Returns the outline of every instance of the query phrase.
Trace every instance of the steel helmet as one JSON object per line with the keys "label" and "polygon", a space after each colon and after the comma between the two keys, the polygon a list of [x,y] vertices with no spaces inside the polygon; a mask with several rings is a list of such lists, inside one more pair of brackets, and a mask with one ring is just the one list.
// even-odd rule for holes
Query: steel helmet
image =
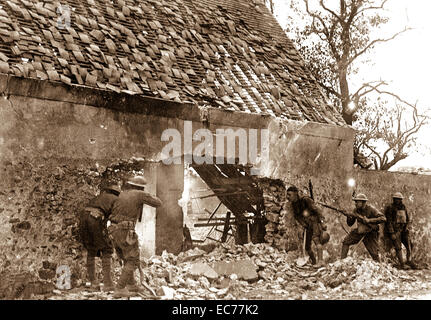
{"label": "steel helmet", "polygon": [[392,198],[403,199],[404,198],[402,194],[399,192],[397,192],[393,194]]}
{"label": "steel helmet", "polygon": [[109,190],[113,191],[117,193],[121,193],[121,188],[116,184],[112,184],[108,185],[102,189]]}
{"label": "steel helmet", "polygon": [[102,190],[113,191],[117,193],[120,193],[121,191],[121,189],[118,184],[112,181],[105,181],[100,184],[100,189]]}
{"label": "steel helmet", "polygon": [[324,231],[324,233],[323,231],[320,237],[320,243],[323,245],[327,243],[328,241],[329,243],[330,238],[330,234],[328,232]]}
{"label": "steel helmet", "polygon": [[298,192],[298,188],[295,186],[291,186],[285,191],[288,192]]}
{"label": "steel helmet", "polygon": [[353,198],[353,201],[366,201],[368,200],[365,194],[361,193],[357,195]]}
{"label": "steel helmet", "polygon": [[145,187],[146,183],[147,185],[147,180],[142,176],[136,176],[130,179],[126,182],[127,184],[139,187]]}

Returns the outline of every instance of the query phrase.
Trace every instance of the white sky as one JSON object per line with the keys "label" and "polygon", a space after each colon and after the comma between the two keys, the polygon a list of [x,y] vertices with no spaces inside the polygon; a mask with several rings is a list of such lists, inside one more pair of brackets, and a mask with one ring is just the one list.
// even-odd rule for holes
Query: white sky
{"label": "white sky", "polygon": [[[361,67],[359,81],[369,81],[382,79],[391,83],[388,89],[397,94],[405,100],[413,103],[418,102],[419,109],[431,108],[431,31],[431,0],[389,0],[385,6],[390,20],[380,32],[384,33],[394,33],[401,30],[407,26],[415,29],[403,34],[389,42],[378,45],[372,54],[373,60],[373,65]],[[431,168],[431,123],[419,132],[419,141],[423,147],[420,151],[410,155],[407,159],[399,162],[395,168],[403,166],[413,166]],[[283,28],[285,27],[284,14],[288,8],[289,0],[274,0],[276,7],[276,16]],[[326,3],[337,2],[338,0],[327,0]]]}

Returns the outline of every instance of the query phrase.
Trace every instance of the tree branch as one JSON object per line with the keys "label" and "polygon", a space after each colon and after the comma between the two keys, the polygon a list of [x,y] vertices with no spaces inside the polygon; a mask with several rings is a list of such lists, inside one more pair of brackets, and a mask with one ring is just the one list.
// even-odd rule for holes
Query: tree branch
{"label": "tree branch", "polygon": [[[352,97],[351,101],[352,100],[358,101],[359,99],[360,98],[369,93],[375,90],[380,86],[383,85],[387,85],[387,83],[385,81],[381,80],[379,81],[373,81],[362,84],[362,86],[350,97]],[[361,93],[358,92],[368,87],[371,88]],[[377,85],[372,85],[373,83],[377,83]]]}
{"label": "tree branch", "polygon": [[316,80],[319,84],[322,87],[328,92],[334,95],[338,98],[341,98],[341,94],[337,91],[331,87],[324,84]]}
{"label": "tree branch", "polygon": [[356,59],[361,55],[363,54],[369,49],[373,46],[378,43],[387,42],[392,40],[401,34],[407,31],[412,30],[412,28],[408,28],[406,27],[405,29],[393,35],[392,37],[384,39],[376,39],[372,41],[366,46],[361,50],[350,58],[348,64],[349,65]]}
{"label": "tree branch", "polygon": [[324,1],[325,0],[320,0],[319,2],[322,8],[328,12],[337,19],[340,23],[341,24],[343,23],[343,19],[332,10],[325,6]]}
{"label": "tree branch", "polygon": [[366,11],[371,10],[375,10],[384,9],[384,6],[388,0],[383,0],[382,4],[379,6],[372,6],[366,7],[361,10],[359,10],[357,14],[359,15],[360,14]]}

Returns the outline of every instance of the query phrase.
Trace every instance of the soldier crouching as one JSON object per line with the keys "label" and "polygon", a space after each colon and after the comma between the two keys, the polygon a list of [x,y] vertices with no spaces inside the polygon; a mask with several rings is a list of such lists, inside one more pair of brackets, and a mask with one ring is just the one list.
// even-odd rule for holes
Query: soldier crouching
{"label": "soldier crouching", "polygon": [[347,217],[347,225],[352,226],[357,220],[357,228],[351,231],[344,239],[342,243],[341,258],[342,259],[346,258],[349,250],[349,246],[359,243],[362,239],[365,246],[373,260],[380,263],[378,239],[379,241],[379,229],[378,224],[384,223],[386,219],[382,213],[372,206],[366,203],[368,200],[364,194],[358,194],[353,200],[355,203],[355,208],[353,213]]}

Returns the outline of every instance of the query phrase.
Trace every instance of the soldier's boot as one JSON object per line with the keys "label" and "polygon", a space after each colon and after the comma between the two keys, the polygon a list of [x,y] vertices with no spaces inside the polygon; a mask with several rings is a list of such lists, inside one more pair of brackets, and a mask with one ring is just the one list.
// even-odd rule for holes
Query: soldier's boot
{"label": "soldier's boot", "polygon": [[127,282],[127,287],[130,293],[131,292],[135,292],[133,293],[140,292],[146,292],[145,288],[142,287],[138,285],[135,276],[135,272],[133,272],[130,276]]}
{"label": "soldier's boot", "polygon": [[114,291],[115,289],[112,279],[111,268],[111,255],[102,256],[102,264],[103,278],[103,282],[104,286],[103,287],[103,291]]}
{"label": "soldier's boot", "polygon": [[418,269],[418,265],[413,261],[412,260],[408,260],[406,263],[406,265],[408,265],[411,269],[415,270]]}
{"label": "soldier's boot", "polygon": [[129,291],[126,287],[127,282],[128,282],[130,277],[133,273],[135,268],[133,263],[126,261],[125,263],[114,293],[114,298],[116,298],[129,297],[130,295]]}
{"label": "soldier's boot", "polygon": [[373,253],[375,254],[371,254],[372,259],[376,262],[380,263],[381,262],[380,257],[378,253]]}
{"label": "soldier's boot", "polygon": [[399,264],[399,268],[402,269],[404,268],[404,264],[402,252],[401,250],[396,250],[396,254]]}
{"label": "soldier's boot", "polygon": [[349,246],[348,245],[344,245],[342,246],[341,255],[341,259],[345,259],[347,257],[349,249]]}
{"label": "soldier's boot", "polygon": [[417,269],[417,265],[412,261],[412,257],[411,246],[412,246],[410,240],[407,240],[406,253],[406,264],[410,266],[413,269]]}
{"label": "soldier's boot", "polygon": [[99,283],[96,279],[95,274],[95,256],[91,255],[88,254],[87,257],[86,265],[87,269],[87,274],[90,285],[89,289],[92,291],[98,291],[99,289]]}

